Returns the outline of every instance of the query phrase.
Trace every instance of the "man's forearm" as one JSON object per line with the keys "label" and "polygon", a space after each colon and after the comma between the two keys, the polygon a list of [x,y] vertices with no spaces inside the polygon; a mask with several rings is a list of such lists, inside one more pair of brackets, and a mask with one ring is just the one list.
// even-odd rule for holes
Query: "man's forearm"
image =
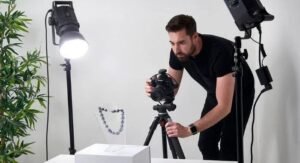
{"label": "man's forearm", "polygon": [[198,132],[201,132],[213,126],[219,122],[223,119],[230,113],[231,109],[231,107],[220,106],[218,105],[214,107],[214,108],[201,118],[195,122],[193,123],[197,128]]}

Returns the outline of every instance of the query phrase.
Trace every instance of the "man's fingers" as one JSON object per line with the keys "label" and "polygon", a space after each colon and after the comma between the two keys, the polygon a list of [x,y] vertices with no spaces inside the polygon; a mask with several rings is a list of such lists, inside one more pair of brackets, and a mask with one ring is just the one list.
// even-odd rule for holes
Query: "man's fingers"
{"label": "man's fingers", "polygon": [[146,95],[150,97],[151,93],[153,89],[152,84],[151,86],[151,81],[149,78],[147,81],[146,79],[145,89]]}

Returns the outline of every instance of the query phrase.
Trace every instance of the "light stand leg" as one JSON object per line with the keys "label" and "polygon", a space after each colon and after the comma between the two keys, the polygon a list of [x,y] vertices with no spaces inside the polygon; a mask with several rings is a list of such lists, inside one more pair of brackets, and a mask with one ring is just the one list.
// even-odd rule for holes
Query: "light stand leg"
{"label": "light stand leg", "polygon": [[237,144],[237,157],[238,163],[244,163],[243,148],[243,109],[242,94],[241,81],[241,77],[239,73],[236,77],[235,91],[236,111],[236,126]]}
{"label": "light stand leg", "polygon": [[69,126],[70,142],[70,146],[69,150],[71,155],[73,155],[77,152],[76,151],[74,143],[74,135],[73,118],[73,113],[72,98],[72,94],[71,77],[71,68],[70,61],[69,59],[65,59],[65,64],[62,66],[65,66],[66,75],[67,79],[67,88],[68,104],[69,122]]}
{"label": "light stand leg", "polygon": [[234,58],[235,65],[234,69],[235,73],[235,95],[236,115],[236,126],[237,146],[237,159],[238,163],[244,163],[243,138],[243,99],[242,78],[242,73],[243,73],[241,65],[241,61],[244,59],[243,52],[242,54],[240,50],[241,46],[241,39],[240,37],[236,37],[235,40],[235,60]]}

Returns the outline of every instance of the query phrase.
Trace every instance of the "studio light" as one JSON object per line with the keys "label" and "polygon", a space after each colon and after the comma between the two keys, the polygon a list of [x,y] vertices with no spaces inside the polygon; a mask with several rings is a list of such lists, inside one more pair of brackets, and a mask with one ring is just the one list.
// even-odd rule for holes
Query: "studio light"
{"label": "studio light", "polygon": [[[49,18],[49,23],[52,27],[53,43],[54,45],[59,45],[60,49],[60,54],[65,58],[69,59],[73,59],[78,58],[82,56],[86,53],[88,49],[88,45],[85,39],[81,34],[79,31],[79,26],[80,26],[78,22],[74,11],[73,6],[71,1],[55,1],[53,2],[52,13],[52,17]],[[58,36],[60,36],[60,39],[59,44],[56,43],[55,35],[55,31]]]}
{"label": "studio light", "polygon": [[82,56],[86,53],[88,49],[88,45],[86,41],[84,39],[82,35],[78,32],[71,31],[64,34],[60,39],[60,53],[64,58],[68,58],[73,59],[78,58]]}
{"label": "studio light", "polygon": [[[70,149],[69,147],[70,154],[75,154],[76,152],[74,140],[74,136],[73,113],[72,97],[71,74],[71,68],[70,59],[78,58],[82,56],[86,53],[88,49],[88,45],[85,39],[79,31],[79,24],[75,15],[72,2],[70,1],[53,1],[52,10],[48,10],[51,14],[48,20],[49,25],[52,26],[52,40],[54,45],[59,45],[59,49],[60,53],[64,58],[66,64],[62,64],[66,73],[67,85],[68,107],[69,124],[70,142]],[[60,38],[59,43],[56,43],[56,33]]]}
{"label": "studio light", "polygon": [[274,19],[274,16],[268,13],[259,0],[224,0],[234,19],[236,24],[240,31],[250,30],[251,29],[258,26],[261,22],[266,21],[270,21]]}
{"label": "studio light", "polygon": [[[242,53],[241,48],[241,40],[251,38],[251,28],[257,28],[259,35],[259,41],[257,42],[259,45],[259,62],[260,68],[256,71],[258,75],[261,84],[265,85],[265,89],[261,93],[266,91],[272,89],[272,85],[270,83],[272,80],[271,74],[266,66],[263,66],[261,56],[266,57],[266,56],[261,39],[262,32],[260,24],[264,21],[270,21],[274,19],[274,16],[268,13],[265,8],[259,0],[224,0],[231,14],[234,19],[237,26],[240,31],[245,31],[245,37],[236,36],[234,46],[235,47],[234,60],[235,65],[233,69],[235,73],[235,92],[236,118],[237,152],[237,159],[238,163],[244,163],[243,134],[244,136],[243,121],[243,94],[243,90],[242,67],[242,63],[246,61],[248,54],[246,48]],[[252,153],[252,147],[251,150]]]}

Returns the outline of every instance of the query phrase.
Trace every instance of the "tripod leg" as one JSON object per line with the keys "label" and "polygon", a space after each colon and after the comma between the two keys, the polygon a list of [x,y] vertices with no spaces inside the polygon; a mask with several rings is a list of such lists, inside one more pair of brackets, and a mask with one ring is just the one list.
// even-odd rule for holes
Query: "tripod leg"
{"label": "tripod leg", "polygon": [[[169,119],[171,118],[167,115],[165,118],[165,119],[162,120],[161,125],[163,136],[164,139],[168,138],[170,148],[174,159],[175,158],[185,159],[185,157],[182,149],[178,139],[177,137],[171,137],[171,138],[167,136],[166,131],[165,125],[168,119]],[[164,148],[167,148],[166,145],[168,143],[165,143]],[[167,151],[166,149],[165,151]]]}
{"label": "tripod leg", "polygon": [[[169,142],[171,150],[172,150],[172,153],[174,158],[185,159],[185,157],[179,141],[178,138],[179,137],[168,137]],[[172,121],[170,116],[166,113],[164,116],[164,119],[163,117],[165,124],[168,121]]]}
{"label": "tripod leg", "polygon": [[173,145],[173,144],[170,138],[168,137],[167,137],[169,144],[170,149],[173,157],[175,159],[177,159],[177,156],[175,148]]}
{"label": "tripod leg", "polygon": [[157,118],[156,116],[152,123],[149,130],[148,134],[144,143],[144,146],[148,146],[152,137],[153,134],[160,120],[160,117],[157,116]]}
{"label": "tripod leg", "polygon": [[162,140],[162,144],[163,154],[163,158],[168,158],[167,145],[167,136],[165,126],[164,128],[165,122],[161,122],[161,126]]}
{"label": "tripod leg", "polygon": [[179,141],[177,137],[172,137],[168,139],[172,140],[170,141],[170,145],[172,142],[172,145],[174,148],[179,159],[185,159],[185,156],[182,149]]}

